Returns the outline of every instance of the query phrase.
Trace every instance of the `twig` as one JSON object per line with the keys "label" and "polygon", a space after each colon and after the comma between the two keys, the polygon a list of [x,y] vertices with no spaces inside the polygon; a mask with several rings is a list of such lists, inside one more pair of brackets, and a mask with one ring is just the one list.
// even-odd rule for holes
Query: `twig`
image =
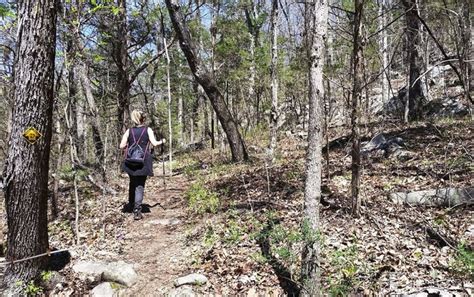
{"label": "twig", "polygon": [[9,264],[11,265],[33,259],[54,254],[64,252],[71,250],[72,249],[61,249],[63,250],[50,251],[40,254],[25,258],[17,260],[10,261],[4,260],[6,261],[0,261],[0,265]]}

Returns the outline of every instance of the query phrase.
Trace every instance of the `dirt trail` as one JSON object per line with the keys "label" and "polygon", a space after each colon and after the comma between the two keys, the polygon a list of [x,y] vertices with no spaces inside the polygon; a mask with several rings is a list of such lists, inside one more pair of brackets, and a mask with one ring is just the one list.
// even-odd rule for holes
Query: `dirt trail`
{"label": "dirt trail", "polygon": [[[144,211],[144,219],[134,222],[132,214],[128,214],[126,221],[127,229],[123,260],[128,263],[133,263],[141,279],[133,287],[120,291],[126,295],[135,296],[153,296],[162,295],[173,288],[173,281],[187,272],[188,268],[186,264],[188,257],[186,253],[187,249],[185,245],[186,215],[186,208],[184,195],[189,183],[183,176],[174,176],[171,180],[167,178],[165,187],[161,178],[155,177],[148,180],[145,188]],[[145,211],[149,204],[149,212]]]}

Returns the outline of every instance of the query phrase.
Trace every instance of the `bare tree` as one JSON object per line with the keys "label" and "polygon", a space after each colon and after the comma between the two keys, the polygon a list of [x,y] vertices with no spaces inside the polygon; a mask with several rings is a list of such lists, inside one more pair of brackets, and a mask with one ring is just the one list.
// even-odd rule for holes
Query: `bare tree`
{"label": "bare tree", "polygon": [[271,21],[271,63],[270,67],[271,77],[271,90],[272,104],[270,118],[270,146],[269,144],[270,158],[271,162],[273,162],[275,157],[275,152],[277,145],[278,116],[278,77],[277,73],[278,63],[278,20],[279,0],[272,0]]}
{"label": "bare tree", "polygon": [[231,151],[233,161],[242,161],[248,159],[247,151],[237,125],[228,109],[221,92],[214,77],[201,60],[197,54],[195,46],[179,5],[176,0],[165,0],[175,30],[179,39],[181,48],[187,60],[193,74],[197,82],[202,86],[206,93],[227,136]]}
{"label": "bare tree", "polygon": [[360,169],[361,165],[360,154],[360,137],[359,124],[360,112],[359,104],[362,94],[363,77],[362,64],[362,50],[363,46],[362,41],[362,21],[364,0],[355,0],[355,11],[353,29],[353,42],[352,65],[353,86],[352,91],[351,129],[352,145],[352,149],[351,153],[352,157],[352,164],[351,168],[352,174],[351,183],[352,205],[352,211],[355,216],[359,215],[360,209],[359,189],[360,185]]}
{"label": "bare tree", "polygon": [[318,296],[321,294],[320,289],[320,248],[318,238],[318,234],[320,226],[319,211],[319,206],[321,195],[322,140],[322,106],[324,98],[323,72],[324,60],[324,48],[327,30],[328,10],[328,4],[326,0],[314,0],[305,2],[305,20],[307,44],[308,70],[308,81],[309,87],[308,91],[309,107],[308,142],[306,161],[306,175],[304,200],[303,231],[305,235],[302,256],[302,272],[301,274],[303,287],[302,296]]}
{"label": "bare tree", "polygon": [[411,119],[416,119],[421,117],[421,110],[426,96],[424,88],[424,83],[423,79],[418,79],[423,69],[423,60],[419,55],[418,49],[419,49],[421,42],[421,35],[420,33],[421,25],[419,13],[418,0],[401,0],[406,10],[406,14],[405,17],[406,21],[407,59],[409,80],[407,82],[407,92],[408,104],[405,104],[405,114],[404,119],[406,123]]}

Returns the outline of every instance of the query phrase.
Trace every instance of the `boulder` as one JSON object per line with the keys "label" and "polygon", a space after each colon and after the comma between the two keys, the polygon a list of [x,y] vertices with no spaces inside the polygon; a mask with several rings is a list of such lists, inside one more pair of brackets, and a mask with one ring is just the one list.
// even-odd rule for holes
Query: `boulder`
{"label": "boulder", "polygon": [[90,283],[94,283],[99,282],[102,280],[114,282],[124,285],[128,287],[132,286],[138,279],[138,275],[133,268],[133,266],[122,261],[110,263],[82,261],[73,266],[73,271],[79,275],[81,279],[85,279]]}
{"label": "boulder", "polygon": [[177,287],[188,284],[191,285],[202,285],[206,283],[207,283],[208,280],[207,277],[201,274],[195,273],[185,276],[181,277],[175,280],[174,285]]}
{"label": "boulder", "polygon": [[138,279],[138,275],[133,268],[133,266],[122,261],[118,262],[110,263],[105,267],[107,268],[103,271],[102,280],[114,282],[125,285],[125,286],[129,287],[136,283]]}
{"label": "boulder", "polygon": [[107,269],[107,264],[102,262],[80,261],[72,267],[73,271],[80,276],[81,279],[84,279],[91,283],[98,282],[101,280],[103,272]]}
{"label": "boulder", "polygon": [[115,292],[110,283],[108,282],[104,282],[106,283],[102,283],[92,289],[91,294],[92,297],[113,297],[115,293]]}
{"label": "boulder", "polygon": [[413,153],[410,152],[403,149],[405,145],[403,139],[399,137],[386,138],[383,133],[379,133],[372,138],[369,142],[362,143],[361,150],[361,155],[366,156],[370,154],[380,155],[383,154],[383,156],[388,157],[396,158],[403,161],[408,159],[412,157]]}
{"label": "boulder", "polygon": [[395,203],[400,204],[406,203],[412,205],[440,206],[451,207],[463,203],[474,203],[474,187],[461,189],[453,188],[445,188],[430,190],[410,192],[411,193],[399,192],[389,194],[389,198]]}

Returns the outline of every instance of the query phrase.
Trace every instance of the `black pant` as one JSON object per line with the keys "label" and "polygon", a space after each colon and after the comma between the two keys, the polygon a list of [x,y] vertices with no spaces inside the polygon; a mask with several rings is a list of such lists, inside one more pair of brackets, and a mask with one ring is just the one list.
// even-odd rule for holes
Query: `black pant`
{"label": "black pant", "polygon": [[130,177],[129,190],[129,205],[134,207],[135,208],[140,208],[143,201],[144,191],[145,184],[147,176],[128,176]]}

